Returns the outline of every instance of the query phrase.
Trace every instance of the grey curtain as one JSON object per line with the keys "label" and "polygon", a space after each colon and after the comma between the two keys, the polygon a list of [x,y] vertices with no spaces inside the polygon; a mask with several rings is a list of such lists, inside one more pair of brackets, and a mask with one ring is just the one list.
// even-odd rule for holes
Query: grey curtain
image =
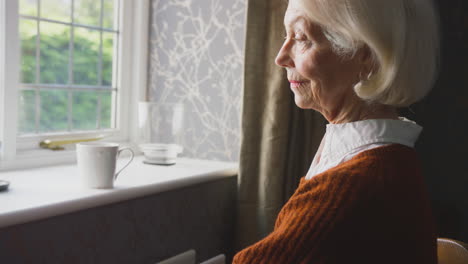
{"label": "grey curtain", "polygon": [[242,126],[242,136],[240,160],[237,225],[235,249],[239,250],[257,241],[267,235],[272,230],[277,215],[283,205],[289,198],[297,187],[300,177],[304,176],[308,168],[323,135],[326,121],[318,114],[311,110],[302,110],[296,107],[286,77],[285,70],[275,65],[274,60],[282,44],[284,32],[283,19],[287,4],[286,0],[248,0],[243,101]]}

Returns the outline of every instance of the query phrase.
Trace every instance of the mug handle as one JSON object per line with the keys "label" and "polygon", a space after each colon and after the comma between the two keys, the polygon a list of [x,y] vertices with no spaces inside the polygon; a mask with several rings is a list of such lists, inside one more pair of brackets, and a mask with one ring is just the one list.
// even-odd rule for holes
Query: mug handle
{"label": "mug handle", "polygon": [[122,167],[114,176],[114,180],[116,180],[118,176],[122,171],[124,169],[131,163],[134,158],[134,153],[132,149],[128,147],[124,148],[123,148],[118,151],[117,156],[117,157],[120,156],[120,153],[126,150],[130,151],[131,155],[131,158],[130,159],[125,166]]}

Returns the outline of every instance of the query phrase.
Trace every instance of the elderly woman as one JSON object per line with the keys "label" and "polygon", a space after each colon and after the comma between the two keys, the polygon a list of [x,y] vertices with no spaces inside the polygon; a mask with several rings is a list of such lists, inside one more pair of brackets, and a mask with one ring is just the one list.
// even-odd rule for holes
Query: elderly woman
{"label": "elderly woman", "polygon": [[418,124],[397,115],[397,108],[410,105],[424,97],[432,87],[435,78],[438,53],[438,25],[433,5],[430,0],[290,0],[284,19],[286,34],[284,43],[275,62],[285,69],[297,107],[319,111],[329,122],[325,135],[307,174],[301,181],[299,187],[278,215],[273,232],[262,240],[238,253],[232,263],[393,263],[409,263],[420,264],[437,263],[435,230],[428,197],[417,155],[413,147],[422,129]]}

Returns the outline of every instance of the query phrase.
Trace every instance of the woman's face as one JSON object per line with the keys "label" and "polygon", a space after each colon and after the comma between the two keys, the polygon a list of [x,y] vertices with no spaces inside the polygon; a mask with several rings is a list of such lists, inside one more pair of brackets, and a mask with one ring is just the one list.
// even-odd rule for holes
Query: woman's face
{"label": "woman's face", "polygon": [[348,109],[351,102],[355,102],[357,98],[353,90],[353,86],[359,81],[359,72],[361,68],[360,56],[347,57],[339,56],[332,50],[332,45],[324,35],[320,27],[310,21],[297,5],[297,0],[290,0],[289,5],[284,18],[284,23],[286,31],[285,41],[276,58],[276,64],[286,69],[290,87],[294,94],[297,106],[304,109],[313,109],[319,111],[324,117],[330,121],[340,114],[343,109]]}

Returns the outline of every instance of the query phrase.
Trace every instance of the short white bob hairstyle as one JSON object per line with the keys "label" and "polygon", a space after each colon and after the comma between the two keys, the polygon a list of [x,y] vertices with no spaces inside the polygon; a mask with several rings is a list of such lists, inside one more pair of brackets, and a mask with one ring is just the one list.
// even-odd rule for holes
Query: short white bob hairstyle
{"label": "short white bob hairstyle", "polygon": [[437,76],[439,56],[439,19],[431,0],[298,0],[300,4],[311,21],[320,25],[327,39],[331,41],[334,51],[345,56],[354,54],[357,50],[365,45],[371,50],[375,65],[371,74],[364,77],[360,84],[354,87],[356,93],[362,100],[398,107],[406,107],[422,99],[431,89]]}

